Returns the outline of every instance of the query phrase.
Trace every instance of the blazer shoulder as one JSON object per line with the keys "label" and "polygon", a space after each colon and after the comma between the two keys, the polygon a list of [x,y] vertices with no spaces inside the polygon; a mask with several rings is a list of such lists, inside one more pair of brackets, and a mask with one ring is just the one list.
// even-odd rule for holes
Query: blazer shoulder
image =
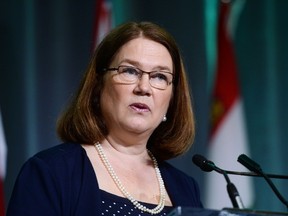
{"label": "blazer shoulder", "polygon": [[61,158],[71,158],[76,156],[80,156],[83,153],[85,153],[85,151],[81,146],[80,144],[76,143],[63,143],[57,145],[41,151],[35,154],[32,158],[37,158],[47,162],[51,161],[58,160]]}

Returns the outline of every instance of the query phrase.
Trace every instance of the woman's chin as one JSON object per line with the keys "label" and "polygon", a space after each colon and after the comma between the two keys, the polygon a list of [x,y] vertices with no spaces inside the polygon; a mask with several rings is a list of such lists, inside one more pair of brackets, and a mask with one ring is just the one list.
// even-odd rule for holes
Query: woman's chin
{"label": "woman's chin", "polygon": [[[141,121],[143,122],[139,121],[141,122],[134,122],[129,124],[124,127],[127,131],[139,134],[146,133],[150,131],[153,131],[153,127],[149,124],[146,123],[148,122]],[[150,132],[149,134],[151,134]]]}

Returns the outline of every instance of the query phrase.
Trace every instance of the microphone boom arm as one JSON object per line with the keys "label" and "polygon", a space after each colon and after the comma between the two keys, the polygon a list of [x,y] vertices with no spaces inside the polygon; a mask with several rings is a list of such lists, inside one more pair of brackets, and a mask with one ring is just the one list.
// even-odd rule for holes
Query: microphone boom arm
{"label": "microphone boom arm", "polygon": [[[262,176],[254,172],[239,172],[227,170],[225,170],[227,174],[238,175],[247,176],[258,177],[262,177]],[[272,174],[267,174],[266,173],[267,177],[271,178],[282,179],[288,179],[288,176],[284,175]]]}

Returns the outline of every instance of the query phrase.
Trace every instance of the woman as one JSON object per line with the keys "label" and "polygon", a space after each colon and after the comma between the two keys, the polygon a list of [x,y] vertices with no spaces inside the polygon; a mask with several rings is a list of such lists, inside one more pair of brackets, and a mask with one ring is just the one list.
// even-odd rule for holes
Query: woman
{"label": "woman", "polygon": [[7,215],[130,215],[165,215],[177,206],[202,207],[199,196],[199,190],[196,182],[190,177],[168,164],[165,160],[173,158],[186,152],[193,141],[194,135],[194,120],[185,72],[179,50],[174,40],[165,30],[154,24],[146,22],[138,23],[131,22],[122,25],[111,31],[99,45],[94,54],[78,91],[71,104],[62,115],[58,122],[58,134],[65,143],[37,154],[24,165],[18,177],[8,208]]}

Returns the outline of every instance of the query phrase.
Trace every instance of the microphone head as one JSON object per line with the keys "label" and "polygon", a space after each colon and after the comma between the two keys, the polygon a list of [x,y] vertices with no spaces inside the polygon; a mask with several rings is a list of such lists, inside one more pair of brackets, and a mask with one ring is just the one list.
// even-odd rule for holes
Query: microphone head
{"label": "microphone head", "polygon": [[210,161],[207,160],[204,156],[197,154],[195,154],[192,158],[193,163],[198,166],[201,170],[206,172],[210,172],[214,170],[214,166],[213,168],[214,163]]}
{"label": "microphone head", "polygon": [[249,170],[256,173],[261,174],[262,172],[262,170],[259,164],[258,164],[247,156],[248,155],[242,154],[238,157],[237,161],[247,168]]}

